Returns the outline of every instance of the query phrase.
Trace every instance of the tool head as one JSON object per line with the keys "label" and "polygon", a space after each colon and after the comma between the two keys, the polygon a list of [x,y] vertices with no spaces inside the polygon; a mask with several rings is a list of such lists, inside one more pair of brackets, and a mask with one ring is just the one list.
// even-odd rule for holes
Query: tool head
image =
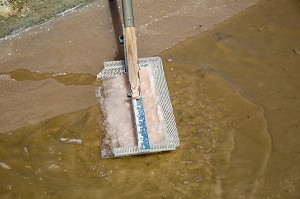
{"label": "tool head", "polygon": [[[104,122],[106,134],[102,143],[102,157],[114,157],[127,156],[150,153],[155,153],[165,151],[175,150],[178,145],[179,147],[179,139],[172,107],[166,82],[161,59],[158,57],[153,57],[149,58],[140,58],[138,62],[140,73],[142,93],[145,109],[145,113],[149,135],[150,148],[146,150],[141,150],[136,142],[135,133],[127,133],[134,128],[134,122],[132,111],[126,107],[131,106],[131,99],[122,98],[127,93],[126,82],[125,61],[113,61],[104,63],[104,68],[97,77],[98,79],[102,80],[102,86],[99,90],[99,97],[102,110],[106,119]],[[110,109],[117,109],[114,111]]]}

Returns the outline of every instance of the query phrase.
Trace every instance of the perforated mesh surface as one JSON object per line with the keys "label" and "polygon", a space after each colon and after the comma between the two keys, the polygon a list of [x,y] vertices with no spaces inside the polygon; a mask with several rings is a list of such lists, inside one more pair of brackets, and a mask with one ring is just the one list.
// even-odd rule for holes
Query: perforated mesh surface
{"label": "perforated mesh surface", "polygon": [[[153,57],[149,58],[141,58],[138,60],[140,69],[142,67],[151,67],[151,75],[154,80],[155,86],[155,93],[158,98],[158,104],[161,108],[162,114],[161,122],[163,125],[164,134],[166,135],[166,139],[162,143],[158,144],[151,145],[150,151],[145,152],[138,151],[138,147],[121,147],[113,149],[113,153],[115,157],[122,156],[136,155],[143,153],[157,153],[155,152],[174,150],[179,144],[179,139],[174,116],[172,106],[170,100],[169,93],[163,69],[162,60],[158,57]],[[104,62],[104,69],[98,74],[97,78],[100,79],[114,78],[126,74],[124,61],[113,61],[109,62]]]}

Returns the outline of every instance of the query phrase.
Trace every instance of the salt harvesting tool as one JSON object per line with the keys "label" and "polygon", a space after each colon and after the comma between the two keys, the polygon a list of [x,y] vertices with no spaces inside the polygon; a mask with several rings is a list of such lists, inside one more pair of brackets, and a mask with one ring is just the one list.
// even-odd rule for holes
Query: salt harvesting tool
{"label": "salt harvesting tool", "polygon": [[104,123],[106,134],[101,145],[101,151],[102,157],[114,157],[127,156],[165,151],[175,150],[179,143],[179,139],[172,107],[166,82],[161,59],[158,57],[142,58],[138,58],[137,51],[136,34],[135,32],[132,0],[122,0],[123,24],[123,35],[119,37],[120,43],[124,43],[125,60],[105,62],[103,70],[98,74],[97,78],[102,80],[102,85],[99,89],[100,102],[102,111],[105,118]]}

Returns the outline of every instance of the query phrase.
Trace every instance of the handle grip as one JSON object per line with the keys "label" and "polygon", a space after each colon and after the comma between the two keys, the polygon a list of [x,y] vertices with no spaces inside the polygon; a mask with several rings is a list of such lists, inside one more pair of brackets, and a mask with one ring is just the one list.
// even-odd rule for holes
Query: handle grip
{"label": "handle grip", "polygon": [[126,60],[128,71],[129,80],[131,89],[131,94],[132,98],[137,99],[141,98],[140,97],[140,83],[138,73],[139,68],[137,63],[138,59],[137,50],[136,35],[134,25],[133,11],[132,4],[132,0],[122,0],[123,19],[125,28],[124,35],[125,33],[125,46]]}

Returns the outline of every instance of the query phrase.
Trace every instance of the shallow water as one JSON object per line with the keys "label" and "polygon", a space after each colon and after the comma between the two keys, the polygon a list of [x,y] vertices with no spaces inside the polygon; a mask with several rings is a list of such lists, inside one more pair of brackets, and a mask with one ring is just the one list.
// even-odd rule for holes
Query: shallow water
{"label": "shallow water", "polygon": [[[283,1],[276,1],[263,1],[242,14],[237,16],[218,26],[207,33],[188,40],[170,50],[163,53],[163,57],[171,57],[174,62],[194,65],[224,79],[233,88],[247,99],[260,107],[266,120],[266,129],[269,133],[269,146],[268,150],[272,150],[269,155],[263,155],[263,150],[261,145],[262,139],[253,135],[258,125],[249,125],[247,131],[252,132],[251,137],[257,139],[257,147],[251,143],[235,141],[236,146],[241,145],[250,152],[243,157],[248,162],[246,167],[231,165],[223,180],[224,196],[231,196],[235,184],[245,184],[244,178],[250,180],[249,176],[238,175],[237,169],[251,172],[251,168],[257,167],[256,177],[249,173],[252,178],[256,178],[257,182],[251,185],[259,198],[269,197],[288,198],[300,198],[300,170],[298,166],[300,162],[299,152],[300,94],[300,57],[299,53],[300,35],[300,24],[294,20],[300,18],[300,2],[295,0]],[[254,155],[260,156],[260,161],[255,161],[250,157]],[[247,108],[240,109],[247,115]],[[237,158],[231,158],[231,164],[235,162]],[[232,100],[229,96],[226,100]]]}
{"label": "shallow water", "polygon": [[[300,177],[299,164],[299,117],[300,84],[299,75],[300,54],[296,54],[300,44],[300,29],[296,19],[299,18],[299,1],[294,0],[282,1],[264,1],[209,31],[194,38],[189,39],[171,49],[159,54],[164,60],[164,67],[180,138],[181,146],[176,151],[154,155],[102,160],[100,156],[100,142],[99,135],[103,134],[103,128],[100,124],[103,118],[98,105],[76,112],[59,116],[15,131],[0,134],[0,195],[4,198],[43,198],[47,197],[60,198],[105,198],[225,198],[299,198]],[[47,78],[55,78],[56,74],[38,74],[22,70],[5,74],[19,81],[41,80]],[[75,85],[93,84],[92,77],[78,74],[70,77]]]}
{"label": "shallow water", "polygon": [[26,69],[20,69],[6,73],[0,73],[0,76],[5,76],[9,77],[14,80],[19,81],[27,81],[25,80],[34,81],[38,81],[48,79],[53,79],[60,83],[62,83],[65,85],[93,85],[96,81],[96,77],[91,74],[80,74],[60,73],[43,73],[33,72]]}

